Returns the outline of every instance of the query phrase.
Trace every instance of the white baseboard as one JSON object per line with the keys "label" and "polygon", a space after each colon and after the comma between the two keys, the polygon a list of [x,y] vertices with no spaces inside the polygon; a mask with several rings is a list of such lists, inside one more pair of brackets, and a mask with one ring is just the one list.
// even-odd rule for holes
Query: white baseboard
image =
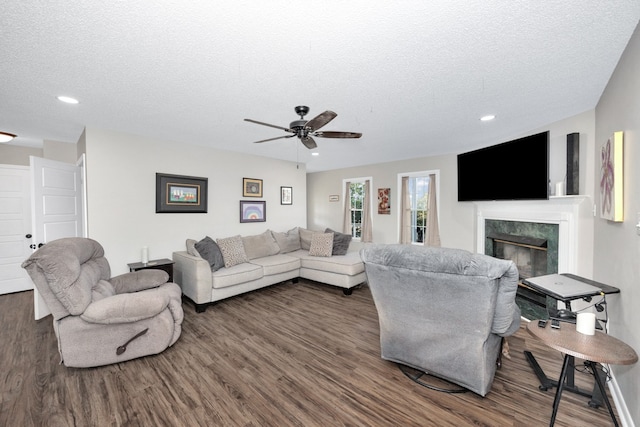
{"label": "white baseboard", "polygon": [[607,369],[610,374],[611,379],[608,383],[609,389],[612,396],[613,400],[618,413],[619,421],[623,427],[635,427],[635,425],[632,418],[617,382],[615,377],[612,372],[610,366],[607,366]]}

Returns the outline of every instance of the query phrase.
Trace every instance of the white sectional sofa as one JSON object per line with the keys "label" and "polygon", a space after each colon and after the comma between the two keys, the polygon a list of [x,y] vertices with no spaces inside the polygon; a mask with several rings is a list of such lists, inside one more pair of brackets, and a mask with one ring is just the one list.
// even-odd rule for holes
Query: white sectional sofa
{"label": "white sectional sofa", "polygon": [[[331,248],[326,248],[328,233],[343,241],[345,235],[328,230],[324,232],[296,228],[284,233],[273,232],[269,230],[259,235],[251,236],[234,236],[230,238],[218,239],[216,244],[221,250],[226,266],[220,266],[220,259],[212,260],[206,246],[202,255],[195,247],[203,248],[205,238],[199,242],[187,239],[187,250],[174,252],[174,281],[181,286],[183,294],[194,302],[197,312],[202,312],[211,304],[226,298],[289,280],[296,282],[299,277],[343,288],[344,295],[350,295],[354,287],[366,281],[364,266],[359,254],[360,242],[347,242],[348,250],[343,246],[336,251],[337,240]],[[334,255],[332,253],[344,253],[346,249],[346,254]]]}

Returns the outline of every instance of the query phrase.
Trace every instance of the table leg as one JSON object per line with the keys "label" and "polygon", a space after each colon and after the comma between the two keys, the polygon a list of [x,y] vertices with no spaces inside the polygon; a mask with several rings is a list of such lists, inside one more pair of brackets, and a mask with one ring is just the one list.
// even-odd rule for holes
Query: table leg
{"label": "table leg", "polygon": [[603,382],[598,372],[596,363],[589,361],[585,361],[585,363],[590,369],[594,376],[596,382],[602,395],[602,398],[606,405],[615,426],[618,427],[618,424],[612,407],[607,396],[605,387]]}
{"label": "table leg", "polygon": [[562,393],[565,384],[565,380],[568,370],[569,362],[570,355],[565,354],[556,392],[553,404],[553,410],[549,426],[553,427],[556,417]]}

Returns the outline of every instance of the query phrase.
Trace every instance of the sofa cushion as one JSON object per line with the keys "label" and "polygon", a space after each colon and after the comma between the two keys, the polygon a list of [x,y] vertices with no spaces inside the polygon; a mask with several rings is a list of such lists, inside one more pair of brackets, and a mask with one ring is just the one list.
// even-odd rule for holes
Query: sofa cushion
{"label": "sofa cushion", "polygon": [[260,266],[249,262],[245,262],[228,268],[221,269],[212,273],[212,287],[216,289],[232,286],[259,279],[263,277],[263,268]]}
{"label": "sofa cushion", "polygon": [[333,245],[333,233],[314,233],[312,236],[309,252],[309,256],[329,257],[332,255]]}
{"label": "sofa cushion", "polygon": [[221,250],[226,268],[232,267],[239,264],[248,262],[249,260],[246,254],[241,236],[239,235],[230,237],[217,239],[217,243]]}
{"label": "sofa cushion", "polygon": [[280,249],[280,253],[283,254],[295,251],[301,249],[300,235],[297,227],[296,227],[286,232],[278,232],[272,231],[273,236],[275,239]]}
{"label": "sofa cushion", "polygon": [[333,244],[332,255],[344,255],[347,253],[350,244],[352,240],[352,236],[348,234],[338,232],[328,228],[325,231],[325,233],[333,233],[334,237],[333,238]]}
{"label": "sofa cushion", "polygon": [[311,256],[303,251],[299,251],[294,254],[300,256],[301,264],[301,268],[305,268],[324,271],[327,272],[352,276],[364,272],[364,264],[362,261],[358,252],[350,252],[345,255],[340,256],[322,257],[317,257]]}
{"label": "sofa cushion", "polygon": [[187,253],[193,256],[200,257],[202,256],[200,254],[195,247],[195,244],[199,242],[198,241],[194,239],[186,239],[186,247]]}
{"label": "sofa cushion", "polygon": [[314,231],[299,227],[298,229],[300,238],[301,249],[307,250],[308,251],[310,249],[311,241],[313,234],[317,233],[321,233],[317,231]]}
{"label": "sofa cushion", "polygon": [[214,240],[207,236],[205,238],[198,242],[194,245],[194,249],[198,252],[200,257],[208,261],[212,271],[216,271],[225,266],[223,255],[219,247]]}
{"label": "sofa cushion", "polygon": [[280,248],[277,243],[272,234],[271,231],[268,230],[258,235],[246,236],[242,237],[243,244],[246,255],[249,260],[268,256],[278,254],[280,250]]}
{"label": "sofa cushion", "polygon": [[251,260],[250,263],[262,266],[264,276],[268,276],[278,274],[289,272],[300,268],[300,260],[299,258],[281,254]]}

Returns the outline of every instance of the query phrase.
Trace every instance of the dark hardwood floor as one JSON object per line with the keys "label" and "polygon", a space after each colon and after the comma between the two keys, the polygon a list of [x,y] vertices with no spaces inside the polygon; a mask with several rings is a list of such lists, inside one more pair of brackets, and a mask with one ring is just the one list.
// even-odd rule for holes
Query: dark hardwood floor
{"label": "dark hardwood floor", "polygon": [[[32,291],[0,296],[0,426],[397,426],[548,426],[555,389],[545,392],[539,390],[537,380],[524,358],[523,350],[530,349],[548,374],[556,379],[559,373],[562,355],[538,343],[521,328],[509,341],[511,356],[497,373],[491,392],[484,398],[472,393],[448,394],[433,391],[417,385],[402,374],[396,365],[380,358],[377,314],[368,287],[357,288],[351,296],[344,296],[340,289],[301,280],[299,284],[285,283],[226,300],[197,315],[191,303],[184,303],[185,315],[182,335],[176,344],[161,354],[115,365],[88,369],[68,368],[60,364],[50,316],[38,322],[33,320],[33,295]],[[609,426],[611,421],[605,407],[594,409],[587,406],[588,398],[564,392],[556,426]],[[592,386],[591,377],[579,370],[576,374],[576,384],[588,388]]]}

